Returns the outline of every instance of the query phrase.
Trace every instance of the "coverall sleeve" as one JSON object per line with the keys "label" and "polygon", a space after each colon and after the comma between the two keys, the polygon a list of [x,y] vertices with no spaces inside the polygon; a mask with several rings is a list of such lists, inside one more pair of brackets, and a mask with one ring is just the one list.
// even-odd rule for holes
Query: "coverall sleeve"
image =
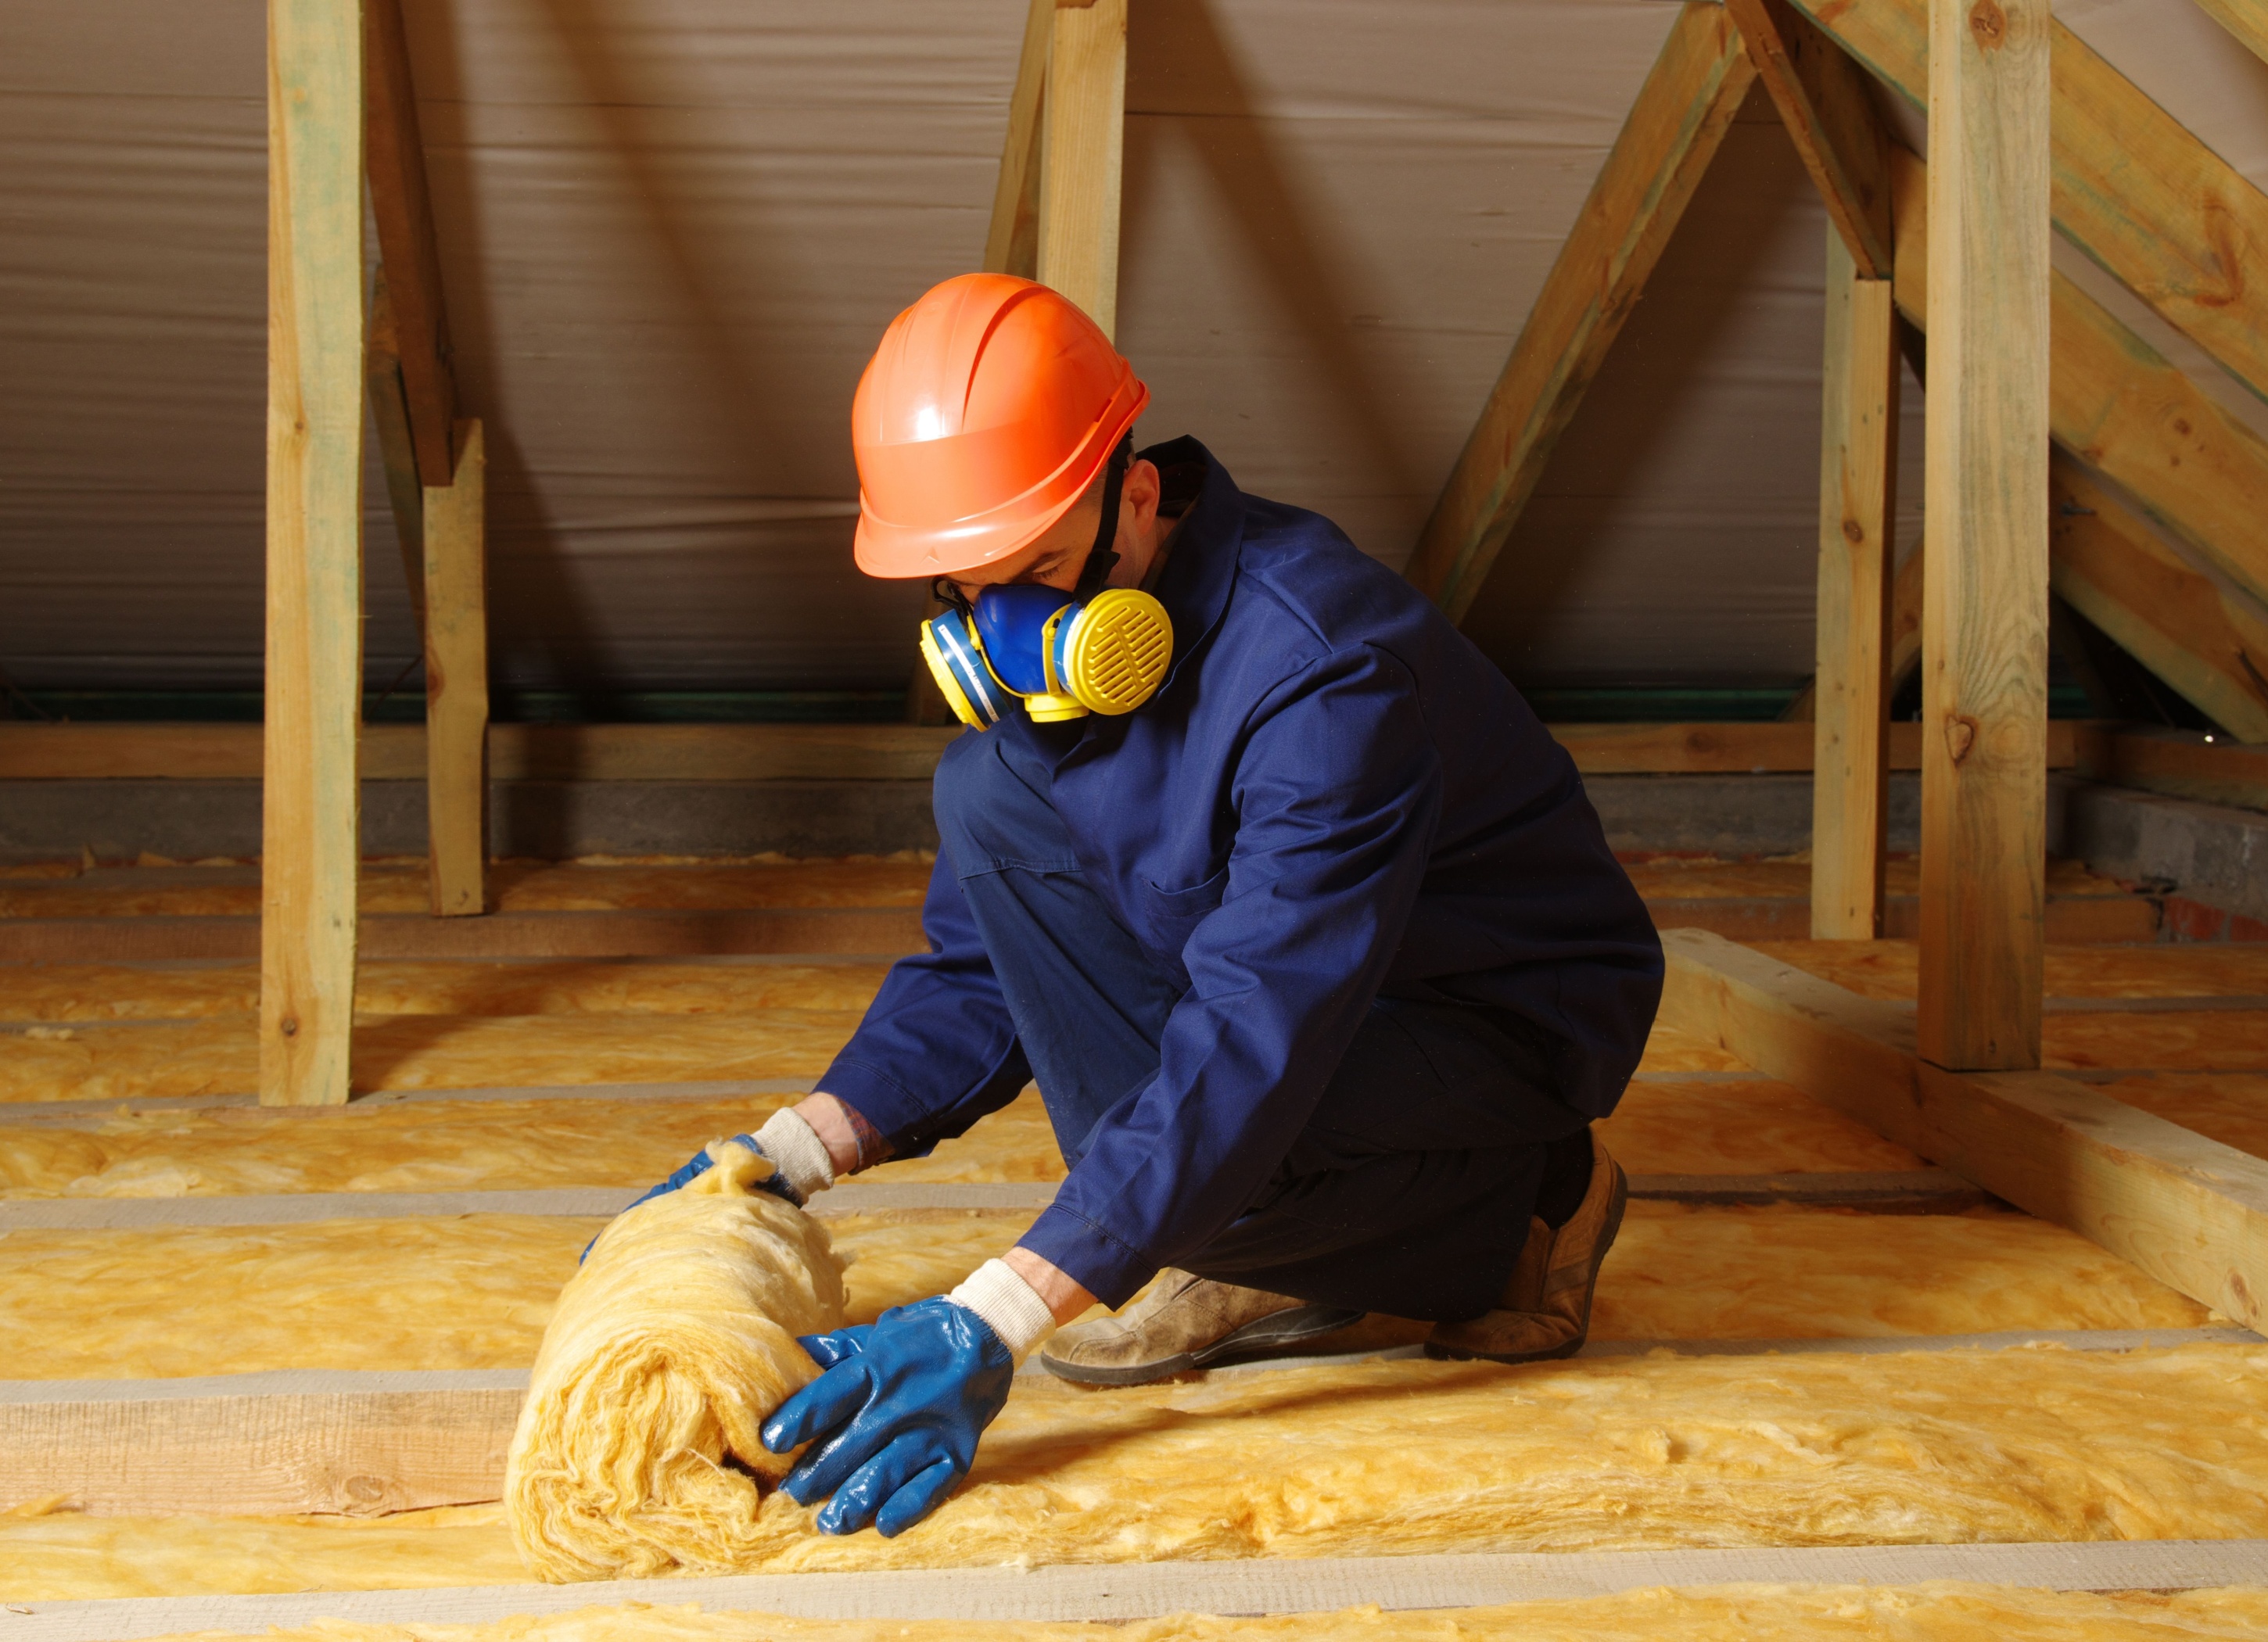
{"label": "coverall sleeve", "polygon": [[1013,1100],[1031,1078],[1005,1002],[957,878],[942,850],[931,876],[922,921],[931,951],[896,961],[855,1034],[815,1086],[843,1101],[889,1140],[896,1156],[920,1156]]}
{"label": "coverall sleeve", "polygon": [[1374,998],[1408,924],[1426,868],[1441,807],[1440,769],[1411,675],[1390,653],[1366,647],[1322,658],[1271,693],[1251,720],[1232,788],[1237,821],[1221,903],[1198,921],[1182,950],[1191,985],[1167,1020],[1158,1076],[1105,1117],[1088,1151],[1022,1243],[1116,1307],[1158,1270],[1191,1255],[1253,1203],[1304,1128]]}

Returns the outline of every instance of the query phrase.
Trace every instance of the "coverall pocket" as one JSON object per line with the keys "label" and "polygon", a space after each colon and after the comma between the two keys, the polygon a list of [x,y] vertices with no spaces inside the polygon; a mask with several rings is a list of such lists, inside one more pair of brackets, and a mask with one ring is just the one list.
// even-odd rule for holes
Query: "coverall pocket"
{"label": "coverall pocket", "polygon": [[1202,882],[1188,888],[1169,890],[1145,882],[1142,938],[1153,951],[1178,957],[1199,923],[1220,906],[1228,880],[1228,869],[1226,865]]}

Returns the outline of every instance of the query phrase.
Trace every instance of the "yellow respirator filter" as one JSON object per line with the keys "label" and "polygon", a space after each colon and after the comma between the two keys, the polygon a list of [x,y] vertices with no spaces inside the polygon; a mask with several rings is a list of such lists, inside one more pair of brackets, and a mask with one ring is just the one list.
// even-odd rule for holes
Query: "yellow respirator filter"
{"label": "yellow respirator filter", "polygon": [[999,721],[1010,694],[1021,698],[1035,722],[1057,722],[1094,712],[1114,717],[1135,711],[1157,692],[1172,661],[1172,622],[1159,600],[1137,589],[1108,588],[1081,600],[1044,585],[1011,585],[983,589],[972,621],[952,609],[922,623],[921,651],[943,696],[962,722],[982,730]]}

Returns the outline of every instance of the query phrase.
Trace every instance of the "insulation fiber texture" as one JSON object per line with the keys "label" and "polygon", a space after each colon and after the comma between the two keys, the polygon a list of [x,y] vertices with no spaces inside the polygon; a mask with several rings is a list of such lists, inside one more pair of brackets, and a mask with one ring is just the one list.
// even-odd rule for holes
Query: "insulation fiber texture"
{"label": "insulation fiber texture", "polygon": [[778,1483],[791,1462],[763,1449],[760,1424],[818,1371],[795,1336],[838,1328],[844,1314],[843,1268],[819,1223],[755,1185],[772,1173],[769,1161],[746,1146],[725,1141],[709,1148],[718,1165],[681,1189],[647,1203],[613,1221],[563,1292],[538,1356],[508,1459],[504,1503],[515,1541],[532,1570],[553,1582],[724,1568],[749,1539],[763,1492]]}
{"label": "insulation fiber texture", "polygon": [[[2173,1642],[2268,1636],[2268,1591],[2245,1587],[2189,1592],[2086,1593],[1940,1582],[1898,1587],[1745,1584],[1685,1590],[1660,1588],[1444,1611],[1388,1611],[1373,1605],[1329,1612],[1257,1617],[1178,1614],[1130,1624],[981,1620],[801,1619],[754,1612],[704,1612],[696,1606],[622,1605],[468,1624],[331,1623],[264,1632],[261,1642],[2008,1642],[2009,1638],[2057,1638],[2058,1642]],[[254,1642],[252,1638],[201,1632],[195,1642]]]}

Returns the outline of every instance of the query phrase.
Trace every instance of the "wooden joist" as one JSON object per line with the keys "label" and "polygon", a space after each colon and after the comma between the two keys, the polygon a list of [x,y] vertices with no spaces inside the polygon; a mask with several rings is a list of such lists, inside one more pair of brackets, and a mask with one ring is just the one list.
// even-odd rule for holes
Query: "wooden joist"
{"label": "wooden joist", "polygon": [[1828,239],[1814,688],[1815,767],[1812,854],[1811,934],[1815,939],[1870,939],[1881,933],[1887,847],[1891,610],[1900,374],[1890,281],[1863,276],[1839,232],[1831,228]]}
{"label": "wooden joist", "polygon": [[[945,747],[961,730],[894,725],[490,725],[488,733],[490,775],[494,781],[844,781],[930,779]],[[262,770],[262,732],[257,725],[150,724],[35,724],[0,721],[0,779],[257,779]],[[1585,774],[1804,773],[1814,768],[1813,731],[1808,723],[1563,724],[1550,726]],[[364,728],[362,772],[366,780],[421,779],[427,771],[427,733],[423,726],[373,725]],[[1893,669],[1910,668],[1918,648],[1918,584],[1909,561],[1894,596]],[[1912,724],[1893,724],[1888,737],[1892,769],[1919,768],[1920,729]],[[2068,768],[2076,759],[2073,721],[2055,721],[2049,725],[2050,767]]]}
{"label": "wooden joist", "polygon": [[460,423],[453,440],[457,467],[450,486],[427,489],[423,501],[423,578],[427,592],[424,652],[430,898],[436,917],[478,915],[485,911],[488,815],[488,670],[485,591],[485,445],[479,420]]}
{"label": "wooden joist", "polygon": [[2268,1164],[2067,1079],[2040,1071],[1959,1072],[1942,1070],[1918,1055],[1914,1016],[1889,1002],[1866,998],[1710,933],[1673,928],[1663,936],[1669,965],[1660,1020],[1719,1045],[1762,1074],[1787,1083],[2024,1210],[2080,1233],[2172,1287],[2257,1329],[2268,1317]]}
{"label": "wooden joist", "polygon": [[1035,276],[1085,310],[1108,335],[1116,335],[1125,92],[1127,0],[1055,0],[1047,83],[1042,114],[1043,129]]}
{"label": "wooden joist", "polygon": [[260,1030],[261,1099],[270,1104],[343,1102],[347,1097],[359,858],[357,747],[362,696],[361,545],[365,324],[363,195],[363,23],[358,11],[321,0],[269,0],[268,412],[266,710],[263,792],[263,932]]}
{"label": "wooden joist", "polygon": [[[2189,378],[2065,276],[2056,272],[2050,279],[2050,422],[2053,439],[2088,468],[2118,485],[2148,516],[2255,597],[2268,599],[2268,538],[2258,524],[2268,506],[2268,445],[2235,419]],[[1896,295],[1900,312],[1918,327],[1928,325],[1927,166],[1902,148],[1892,152],[1897,239]]]}
{"label": "wooden joist", "polygon": [[1887,279],[1892,271],[1887,135],[1874,108],[1865,76],[1850,56],[1786,0],[1725,0],[1753,61],[1825,206],[1829,220],[1860,278]]}
{"label": "wooden joist", "polygon": [[445,488],[452,483],[456,464],[453,444],[457,407],[430,193],[400,0],[364,0],[362,10],[367,43],[367,162],[371,207],[387,277],[394,350],[418,476],[423,486]]}
{"label": "wooden joist", "polygon": [[1687,0],[1533,306],[1510,355],[1425,526],[1405,573],[1456,622],[1469,609],[1675,229],[1756,74],[1726,8],[1705,0]]}
{"label": "wooden joist", "polygon": [[[2051,22],[2053,91],[2051,143],[2053,215],[2058,229],[2255,391],[2268,396],[2268,283],[2252,276],[2263,247],[2268,247],[2268,195],[2208,148],[2060,22]],[[1917,108],[1926,103],[1929,0],[1793,0],[1812,19]],[[2231,0],[2257,19],[2257,4]]]}
{"label": "wooden joist", "polygon": [[2213,720],[2246,742],[2268,742],[2268,623],[2167,547],[2116,496],[2060,451],[2051,464],[2050,525],[2052,585],[2056,593]]}

